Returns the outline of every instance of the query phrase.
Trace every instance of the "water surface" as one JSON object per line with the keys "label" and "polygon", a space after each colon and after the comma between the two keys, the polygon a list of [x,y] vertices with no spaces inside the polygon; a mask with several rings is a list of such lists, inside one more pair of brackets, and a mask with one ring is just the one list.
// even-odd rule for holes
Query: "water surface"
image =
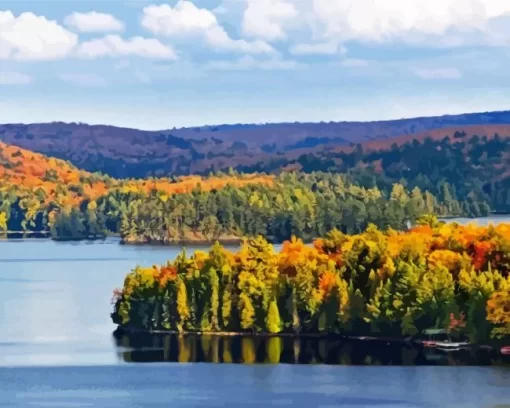
{"label": "water surface", "polygon": [[112,294],[114,289],[122,286],[125,275],[137,265],[149,266],[163,263],[175,257],[182,249],[178,247],[122,246],[115,239],[91,243],[87,242],[68,243],[34,239],[26,240],[0,241],[0,298],[2,302],[0,317],[0,366],[75,365],[116,364],[118,360],[115,353],[112,333],[115,328],[110,319]]}
{"label": "water surface", "polygon": [[345,342],[304,340],[297,343],[291,339],[228,339],[166,336],[136,337],[111,335],[115,328],[110,319],[112,290],[122,285],[125,274],[137,264],[148,266],[163,263],[177,255],[181,248],[170,247],[120,246],[116,240],[91,243],[61,243],[45,240],[0,241],[0,407],[58,407],[95,406],[103,407],[224,406],[263,406],[274,405],[301,407],[495,407],[510,403],[510,369],[489,356],[421,354],[414,349],[382,344],[361,346]]}
{"label": "water surface", "polygon": [[335,407],[350,408],[508,408],[510,376],[509,370],[473,367],[467,368],[435,367],[375,367],[307,365],[155,364],[148,366],[133,365],[94,367],[55,367],[50,369],[35,367],[7,371],[0,369],[0,406],[17,407],[149,407],[254,407],[331,408]]}

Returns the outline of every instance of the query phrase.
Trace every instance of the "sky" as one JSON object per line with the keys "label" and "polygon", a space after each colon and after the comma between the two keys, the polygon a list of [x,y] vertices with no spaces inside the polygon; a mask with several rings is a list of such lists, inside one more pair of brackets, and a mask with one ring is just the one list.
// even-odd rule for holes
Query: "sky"
{"label": "sky", "polygon": [[0,0],[0,123],[27,123],[57,121],[105,124],[146,129],[160,129],[211,124],[358,120],[362,121],[510,109],[510,0],[174,0],[170,1],[144,0]]}

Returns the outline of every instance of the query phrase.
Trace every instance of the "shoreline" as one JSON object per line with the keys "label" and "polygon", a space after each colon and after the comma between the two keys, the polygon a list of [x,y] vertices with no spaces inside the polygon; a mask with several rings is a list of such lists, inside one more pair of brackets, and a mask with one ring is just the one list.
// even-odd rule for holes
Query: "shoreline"
{"label": "shoreline", "polygon": [[148,242],[144,241],[125,241],[120,238],[120,245],[131,246],[168,246],[166,247],[191,245],[198,246],[209,246],[213,245],[217,242],[222,245],[231,246],[236,245],[241,245],[243,240],[240,238],[226,238],[224,239],[198,240],[190,239],[184,239],[173,241],[152,241]]}
{"label": "shoreline", "polygon": [[259,332],[236,332],[214,331],[189,331],[167,330],[150,330],[133,327],[118,325],[114,332],[120,334],[134,335],[138,334],[145,335],[166,335],[189,336],[195,336],[199,337],[203,336],[224,337],[252,337],[265,338],[282,337],[298,339],[303,338],[328,339],[340,339],[364,341],[377,341],[407,344],[413,344],[410,338],[393,338],[369,336],[356,336],[337,333],[306,333],[284,332],[277,333]]}
{"label": "shoreline", "polygon": [[[360,336],[336,333],[306,333],[284,332],[277,333],[257,332],[220,332],[198,331],[184,331],[180,332],[176,330],[150,330],[120,325],[119,324],[113,333],[114,336],[131,335],[165,336],[200,337],[206,336],[222,338],[236,338],[234,337],[267,339],[274,338],[288,338],[296,340],[305,339],[313,339],[336,340],[383,343],[413,347],[434,348],[425,346],[421,341],[416,341],[414,336],[402,337],[381,337],[370,335]],[[491,344],[469,344],[462,346],[461,350],[467,350],[482,349],[496,351],[500,350],[503,343],[496,342]]]}
{"label": "shoreline", "polygon": [[[118,239],[120,245],[131,246],[151,246],[164,247],[187,246],[209,246],[213,245],[217,242],[226,246],[238,246],[242,244],[244,238],[233,237],[229,237],[213,239],[205,239],[183,238],[172,241],[168,240],[152,240],[147,241],[141,240],[123,240],[118,233],[113,233],[100,237],[93,237],[67,238],[51,237],[50,232],[41,231],[33,232],[29,231],[27,236],[13,237],[9,237],[4,234],[0,235],[0,242],[5,241],[38,240],[51,240],[57,242],[80,242],[84,241],[93,242],[104,241],[113,238]],[[471,222],[480,219],[486,219],[492,217],[501,217],[510,216],[510,213],[498,212],[491,212],[488,216],[478,217],[446,216],[437,219],[448,222],[454,219],[465,219]],[[276,242],[268,241],[273,245],[280,245],[284,242]],[[29,236],[37,234],[44,235],[39,237]],[[311,244],[313,240],[309,241],[304,244]]]}

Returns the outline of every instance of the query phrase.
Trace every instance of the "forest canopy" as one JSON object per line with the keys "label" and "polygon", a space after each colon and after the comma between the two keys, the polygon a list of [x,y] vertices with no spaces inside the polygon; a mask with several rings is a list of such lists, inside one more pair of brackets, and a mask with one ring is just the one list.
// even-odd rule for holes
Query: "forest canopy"
{"label": "forest canopy", "polygon": [[[119,234],[124,243],[160,243],[238,241],[243,237],[262,235],[272,242],[282,242],[294,235],[308,241],[336,228],[345,233],[360,233],[371,223],[383,230],[388,228],[405,229],[420,216],[428,213],[440,216],[486,216],[493,208],[505,210],[508,192],[503,179],[487,172],[485,157],[496,163],[506,160],[501,150],[505,141],[495,137],[481,142],[479,147],[469,145],[469,169],[460,153],[458,145],[439,141],[407,144],[389,151],[365,152],[362,147],[349,152],[338,153],[340,161],[332,167],[328,160],[319,160],[321,167],[342,173],[314,171],[313,161],[304,166],[302,172],[290,171],[276,176],[262,173],[242,174],[234,170],[202,176],[138,179],[115,179],[105,175],[81,171],[67,162],[0,143],[0,231],[27,231],[49,234],[56,239],[92,239]],[[494,182],[488,186],[476,180],[482,176]],[[479,175],[469,170],[476,163]],[[398,158],[404,165],[393,165]],[[468,184],[467,173],[472,177]]]}
{"label": "forest canopy", "polygon": [[[44,230],[49,230],[55,239],[78,239],[102,237],[113,234],[120,235],[124,243],[141,243],[224,242],[239,242],[241,238],[262,235],[272,242],[282,242],[294,235],[309,241],[336,227],[344,233],[359,233],[372,223],[381,228],[407,229],[419,217],[425,214],[437,214],[441,216],[471,215],[470,210],[477,203],[470,201],[458,202],[445,184],[442,195],[437,197],[416,187],[410,192],[397,182],[388,190],[360,187],[352,182],[349,176],[325,173],[304,174],[290,173],[275,177],[260,175],[232,175],[219,175],[197,180],[194,185],[186,180],[176,182],[174,192],[169,192],[163,180],[145,181],[154,185],[148,192],[140,182],[124,182],[110,188],[107,193],[94,200],[84,198],[73,206],[60,206],[53,201],[46,204],[33,196],[23,200],[15,194],[4,201],[4,207],[11,203],[8,224],[20,223]],[[490,208],[482,202],[478,207],[479,214],[488,215]]]}
{"label": "forest canopy", "polygon": [[[303,154],[296,159],[280,158],[271,163],[266,162],[253,166],[245,166],[239,169],[248,172],[260,171],[272,172],[282,168],[295,170],[308,173],[317,171],[349,174],[354,182],[362,187],[369,188],[376,186],[385,191],[395,183],[400,183],[411,191],[415,186],[436,196],[451,194],[461,202],[471,201],[469,212],[477,217],[480,204],[489,205],[492,211],[510,212],[510,137],[494,133],[487,135],[469,135],[465,132],[445,129],[437,132],[435,137],[414,138],[410,137],[356,144],[349,148],[344,147],[328,148]],[[446,185],[450,192],[445,192]]]}
{"label": "forest canopy", "polygon": [[[423,214],[438,214],[444,216],[470,215],[471,201],[462,203],[456,200],[446,184],[442,195],[437,197],[418,188],[408,191],[400,184],[396,183],[387,190],[382,190],[377,187],[364,188],[352,182],[349,176],[339,174],[319,173],[308,174],[298,173],[289,173],[276,177],[273,184],[251,184],[240,188],[231,184],[220,190],[201,191],[197,189],[191,193],[173,196],[170,200],[159,192],[130,200],[126,205],[127,210],[122,214],[120,230],[123,240],[128,243],[177,242],[195,237],[210,242],[231,237],[252,237],[262,235],[272,242],[282,242],[294,235],[308,241],[320,236],[335,228],[345,233],[360,233],[371,223],[382,229],[405,229]],[[484,215],[488,214],[490,207],[480,204]]]}

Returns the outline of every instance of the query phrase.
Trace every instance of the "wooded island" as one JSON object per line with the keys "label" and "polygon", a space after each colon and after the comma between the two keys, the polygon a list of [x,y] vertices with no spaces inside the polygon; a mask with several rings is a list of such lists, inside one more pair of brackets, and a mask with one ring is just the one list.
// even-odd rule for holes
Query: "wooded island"
{"label": "wooded island", "polygon": [[185,332],[289,333],[369,335],[398,337],[416,334],[430,328],[448,329],[453,335],[466,335],[474,343],[485,343],[495,338],[510,336],[510,225],[482,227],[440,223],[433,217],[423,217],[417,226],[406,232],[400,232],[390,229],[384,232],[371,225],[363,233],[350,235],[334,230],[315,240],[312,247],[295,238],[284,243],[279,253],[262,237],[247,239],[236,254],[216,244],[207,252],[197,251],[189,256],[184,252],[173,262],[150,268],[138,267],[127,275],[122,289],[115,291],[113,321],[122,327],[146,331],[161,330]]}

